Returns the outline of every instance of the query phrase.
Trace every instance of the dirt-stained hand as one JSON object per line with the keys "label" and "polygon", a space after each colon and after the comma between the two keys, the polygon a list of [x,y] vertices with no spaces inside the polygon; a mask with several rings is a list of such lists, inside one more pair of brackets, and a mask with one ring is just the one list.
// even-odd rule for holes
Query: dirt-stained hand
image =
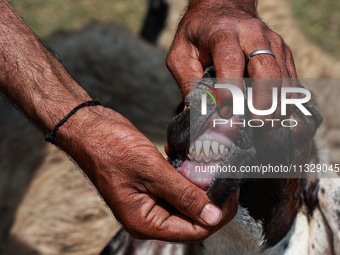
{"label": "dirt-stained hand", "polygon": [[[188,9],[181,21],[167,59],[167,65],[172,74],[179,84],[184,99],[190,91],[190,78],[201,78],[205,68],[213,64],[215,68],[217,78],[242,78],[246,69],[251,78],[296,78],[296,72],[292,54],[290,50],[279,35],[271,30],[268,26],[257,17],[255,1],[251,0],[232,1],[218,0],[191,0]],[[261,110],[269,109],[272,104],[272,86],[297,86],[287,79],[277,79],[280,83],[257,82],[253,83],[254,108]],[[276,55],[276,59],[270,55],[264,54],[253,56],[247,64],[246,59],[252,52],[261,49],[271,50]],[[282,118],[277,110],[271,117]],[[236,84],[243,90],[243,82]]]}
{"label": "dirt-stained hand", "polygon": [[[117,218],[129,232],[136,237],[143,238],[160,239],[170,241],[198,241],[213,233],[223,223],[231,220],[237,212],[237,195],[231,197],[222,210],[212,205],[205,192],[180,175],[162,156],[154,145],[143,135],[124,117],[110,109],[99,106],[81,108],[58,129],[56,144],[73,158],[94,184]],[[47,50],[35,36],[7,1],[0,0],[0,92],[4,94],[23,111],[30,120],[46,134],[52,131],[57,123],[79,104],[92,99],[84,89],[76,83],[63,67]]]}
{"label": "dirt-stained hand", "polygon": [[194,185],[177,172],[164,158],[154,145],[127,120],[119,114],[107,108],[98,106],[85,109],[80,113],[62,130],[85,130],[77,137],[72,133],[72,144],[66,132],[63,136],[61,144],[75,160],[93,182],[116,217],[133,236],[142,239],[159,239],[169,241],[200,241],[213,233],[220,227],[234,217],[237,211],[237,194],[233,195],[221,209],[213,205],[203,190]]}

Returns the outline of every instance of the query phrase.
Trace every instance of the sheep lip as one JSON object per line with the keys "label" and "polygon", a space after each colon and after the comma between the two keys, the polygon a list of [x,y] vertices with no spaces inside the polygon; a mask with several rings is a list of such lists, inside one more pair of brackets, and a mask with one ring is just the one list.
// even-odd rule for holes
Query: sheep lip
{"label": "sheep lip", "polygon": [[[232,126],[226,125],[214,126],[213,123],[214,119],[221,119],[217,111],[216,111],[210,115],[194,138],[191,138],[190,144],[188,147],[187,151],[178,154],[176,158],[171,162],[177,171],[190,181],[204,190],[207,191],[214,181],[216,173],[206,171],[204,172],[197,172],[196,169],[206,169],[215,166],[215,168],[222,165],[227,164],[228,160],[232,157],[231,148],[236,147],[234,145],[240,136],[240,127],[236,125]],[[235,115],[228,119],[239,123],[243,117]],[[216,142],[218,145],[218,156],[216,153]],[[220,149],[221,144],[222,145],[221,152]],[[212,144],[214,141],[214,147]]]}
{"label": "sheep lip", "polygon": [[207,191],[211,184],[215,178],[215,173],[203,172],[197,173],[193,173],[196,166],[197,167],[204,167],[209,166],[218,165],[222,163],[222,161],[212,162],[209,163],[199,162],[193,160],[185,159],[177,169],[177,171],[190,181],[204,190]]}

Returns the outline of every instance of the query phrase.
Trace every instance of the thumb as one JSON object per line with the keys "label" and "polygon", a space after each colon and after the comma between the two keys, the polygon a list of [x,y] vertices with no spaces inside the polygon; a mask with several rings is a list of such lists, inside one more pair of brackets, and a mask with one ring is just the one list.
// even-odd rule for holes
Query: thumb
{"label": "thumb", "polygon": [[165,160],[165,162],[161,178],[157,178],[153,183],[153,193],[158,196],[161,197],[175,207],[181,212],[195,221],[207,226],[216,226],[222,221],[222,213],[221,209],[214,205],[203,190],[189,181],[179,173]]}
{"label": "thumb", "polygon": [[184,101],[186,97],[190,92],[190,82],[191,78],[197,78],[201,79],[204,72],[203,67],[201,63],[198,58],[197,51],[196,47],[186,42],[186,40],[180,39],[174,40],[174,42],[168,54],[166,63],[169,70],[177,82],[181,91],[182,97]]}

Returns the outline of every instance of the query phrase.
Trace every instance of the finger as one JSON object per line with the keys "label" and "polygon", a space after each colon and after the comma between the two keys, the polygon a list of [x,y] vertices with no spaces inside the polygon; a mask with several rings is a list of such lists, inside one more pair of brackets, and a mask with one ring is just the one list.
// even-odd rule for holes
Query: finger
{"label": "finger", "polygon": [[218,78],[243,78],[245,66],[245,60],[244,55],[240,47],[236,45],[237,41],[234,41],[231,46],[229,42],[224,42],[216,45],[213,51],[213,60],[217,79]]}
{"label": "finger", "polygon": [[[253,78],[252,84],[252,88],[253,94],[247,96],[250,97],[251,95],[252,102],[254,109],[261,111],[272,109],[273,103],[273,88],[280,88],[282,75],[280,68],[278,64],[278,59],[281,63],[285,61],[284,50],[280,49],[276,47],[272,49],[268,37],[266,37],[266,31],[263,31],[260,37],[253,41],[249,41],[248,44],[244,45],[243,50],[246,56],[249,56],[253,51],[262,49],[271,50],[275,54],[276,58],[270,55],[266,54],[262,54],[256,55],[252,57],[248,60],[247,66],[247,70],[250,78]],[[252,117],[255,119],[262,119],[273,118],[276,114],[275,107],[274,112],[264,115],[254,113],[255,110],[252,110]]]}
{"label": "finger", "polygon": [[[163,198],[179,210],[179,211],[188,216],[197,222],[207,226],[212,226],[216,225],[220,222],[222,215],[221,209],[211,204],[209,199],[205,192],[185,178],[172,167],[169,162],[164,159],[157,149],[153,146],[148,147],[144,146],[143,149],[143,153],[138,159],[140,158],[144,161],[145,155],[149,156],[147,162],[139,162],[139,166],[144,166],[144,169],[138,169],[130,173],[134,181],[135,190],[145,194],[153,194],[154,196]],[[136,158],[134,164],[138,163]]]}
{"label": "finger", "polygon": [[164,199],[176,208],[182,213],[200,224],[207,226],[217,226],[228,213],[226,210],[224,211],[212,204],[206,193],[200,188],[192,183],[175,170],[163,157],[162,160],[157,160],[157,165],[162,171],[157,174],[153,173],[147,176],[148,182],[145,184],[149,192]]}
{"label": "finger", "polygon": [[[283,78],[282,81],[282,87],[295,87],[299,85],[296,79],[297,75],[294,62],[292,53],[289,48],[285,43],[281,36],[280,36],[274,32],[270,31],[271,45],[272,49],[277,55],[276,60],[280,69]],[[275,118],[283,119],[285,117],[280,115],[281,107],[280,96],[277,109]],[[287,107],[287,116],[291,115],[295,108],[291,103]],[[287,94],[288,98],[297,98],[297,94],[290,94],[292,95]]]}
{"label": "finger", "polygon": [[[279,70],[278,66],[275,60],[272,56],[268,55],[259,55],[254,59],[249,61],[250,65],[252,65],[248,67],[249,77],[254,78],[252,82],[252,88],[253,94],[247,96],[252,98],[252,104],[253,108],[263,112],[260,114],[256,114],[254,110],[252,110],[252,117],[255,119],[259,119],[274,118],[276,117],[279,103],[278,101],[275,109],[271,108],[276,106],[273,104],[275,96],[273,89],[277,89],[276,99],[280,100],[279,99],[279,95],[282,84],[281,74]],[[272,109],[269,114],[265,114],[264,111]]]}
{"label": "finger", "polygon": [[168,207],[158,203],[154,203],[151,208],[146,211],[144,210],[145,217],[143,217],[144,222],[140,220],[135,222],[132,227],[132,232],[128,227],[127,230],[136,237],[143,239],[155,238],[157,239],[169,241],[198,241],[208,236],[210,231],[208,227],[198,223],[187,217],[181,214],[172,214]]}
{"label": "finger", "polygon": [[[257,50],[272,50],[276,57],[266,54],[259,54],[252,57],[248,60],[247,65],[247,69],[248,73],[251,78],[282,78],[282,74],[279,66],[284,66],[285,60],[285,51],[284,46],[285,46],[281,37],[262,24],[263,23],[257,24],[258,28],[257,36],[250,38],[246,37],[242,38],[242,49],[246,57],[250,56],[251,53]],[[282,68],[282,72],[284,72],[286,68]]]}
{"label": "finger", "polygon": [[222,207],[222,210],[228,212],[225,216],[219,225],[211,229],[208,229],[199,225],[194,222],[187,222],[187,219],[177,215],[171,216],[165,221],[162,223],[162,227],[166,230],[165,233],[172,233],[174,237],[175,235],[181,236],[181,240],[192,242],[193,241],[200,241],[205,238],[212,234],[229,222],[234,218],[237,212],[238,206],[238,201],[239,191],[231,196]]}
{"label": "finger", "polygon": [[176,38],[171,48],[167,57],[167,66],[169,70],[179,85],[182,95],[183,101],[190,92],[190,78],[202,78],[204,71],[201,63],[200,63],[197,49],[190,43],[185,39],[178,39]]}
{"label": "finger", "polygon": [[289,78],[291,77],[289,71],[288,72],[287,60],[286,55],[287,57],[286,51],[288,48],[285,43],[282,37],[276,33],[272,31],[267,29],[268,36],[270,41],[269,45],[274,53],[276,57],[275,59],[281,74],[282,79],[283,78]]}
{"label": "finger", "polygon": [[160,203],[155,204],[149,211],[145,218],[147,222],[151,218],[151,220],[144,228],[140,228],[143,232],[133,231],[135,237],[146,239],[151,237],[154,238],[167,241],[195,242],[200,241],[207,237],[213,233],[233,219],[237,212],[237,201],[239,192],[237,192],[231,196],[223,206],[223,210],[229,212],[223,220],[223,223],[213,228],[209,228],[191,220],[190,218],[180,214],[171,214],[167,208],[167,206]]}
{"label": "finger", "polygon": [[290,49],[286,45],[286,52],[285,50],[286,56],[286,61],[287,67],[289,74],[290,77],[294,79],[297,78],[297,73],[293,57],[293,55]]}
{"label": "finger", "polygon": [[[297,74],[294,61],[293,59],[293,55],[291,51],[287,46],[286,49],[286,62],[288,71],[291,78],[290,80],[291,82],[291,86],[294,87],[299,87],[301,86],[297,78]],[[289,116],[293,113],[296,108],[296,106],[292,104],[288,104],[287,107],[287,116]],[[298,94],[294,93],[292,95],[288,95],[287,93],[287,97],[294,99],[299,97]]]}
{"label": "finger", "polygon": [[[295,86],[292,84],[297,82],[292,77],[294,74],[296,78],[296,72],[292,71],[291,65],[292,57],[287,59],[288,54],[290,51],[286,45],[282,37],[273,31],[269,31],[272,50],[276,55],[276,60],[280,69],[282,77],[281,83],[280,85],[278,81],[278,86],[285,87],[290,87]],[[273,118],[278,119],[284,119],[284,116],[281,115],[281,97],[279,92],[278,99],[278,103],[277,108],[274,114]],[[293,110],[293,105],[288,105],[287,111],[289,115]],[[295,68],[293,62],[293,66],[295,70]]]}
{"label": "finger", "polygon": [[[216,74],[217,81],[218,83],[221,78],[220,82],[228,84],[232,84],[238,87],[243,91],[243,81],[245,66],[245,61],[244,54],[241,48],[240,48],[238,39],[229,35],[228,37],[214,43],[212,54],[212,56]],[[224,104],[232,104],[232,95],[230,91],[225,89],[217,90]]]}
{"label": "finger", "polygon": [[162,175],[157,176],[153,181],[151,187],[149,187],[151,193],[152,193],[163,198],[175,207],[181,212],[195,221],[206,226],[215,226],[221,221],[222,215],[221,209],[212,204],[205,192],[185,178],[172,167],[166,160],[160,169],[162,169]]}

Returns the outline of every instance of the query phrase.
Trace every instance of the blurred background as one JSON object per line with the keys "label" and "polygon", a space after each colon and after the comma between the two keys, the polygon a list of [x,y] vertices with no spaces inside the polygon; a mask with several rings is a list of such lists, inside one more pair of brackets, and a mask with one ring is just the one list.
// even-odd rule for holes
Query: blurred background
{"label": "blurred background", "polygon": [[[115,0],[111,1],[105,0],[75,0],[71,1],[59,0],[11,0],[13,5],[31,28],[39,37],[44,38],[59,30],[65,30],[67,31],[78,30],[94,22],[112,22],[124,26],[134,33],[140,33],[147,9],[148,0]],[[326,0],[322,1],[316,0],[290,0],[293,15],[296,20],[301,32],[305,34],[310,41],[316,43],[322,48],[336,57],[340,59],[340,48],[338,45],[340,38],[340,1],[334,0]],[[282,1],[290,1],[288,0],[279,0]]]}
{"label": "blurred background", "polygon": [[13,0],[12,3],[15,8],[25,20],[25,21],[38,36],[43,38],[61,29],[67,31],[74,30],[78,30],[94,22],[113,22],[129,29],[134,33],[138,33],[141,29],[144,20],[148,5],[148,0],[115,0],[111,1],[107,0],[74,0],[70,1],[46,0],[32,0],[28,1],[22,0]]}
{"label": "blurred background", "polygon": [[313,0],[291,0],[294,17],[298,22],[299,27],[301,31],[305,34],[310,41],[315,43],[338,59],[340,58],[340,49],[339,45],[340,39],[340,1],[334,0],[327,0],[323,1]]}
{"label": "blurred background", "polygon": [[[125,116],[155,143],[162,153],[166,136],[166,128],[181,98],[175,82],[165,67],[166,54],[178,22],[185,9],[186,0],[167,0],[166,17],[162,30],[156,38],[141,39],[141,33],[143,29],[149,4],[149,0],[14,0],[10,2],[35,33],[50,47],[56,52],[69,72],[93,97],[100,98],[107,106],[117,110]],[[17,111],[4,100],[0,101],[0,254],[31,255],[49,255],[70,254],[75,255],[98,254],[120,227],[95,190],[82,173],[65,155],[53,146],[44,142],[42,135],[24,120]],[[261,17],[272,29],[282,35],[286,42],[292,48],[299,77],[315,79],[310,86],[316,95],[325,119],[318,135],[320,146],[327,148],[328,152],[323,153],[323,157],[329,157],[332,163],[340,163],[340,106],[339,102],[340,50],[338,46],[340,35],[340,0],[259,0],[258,10]],[[325,86],[321,78],[332,78],[333,84]]]}

